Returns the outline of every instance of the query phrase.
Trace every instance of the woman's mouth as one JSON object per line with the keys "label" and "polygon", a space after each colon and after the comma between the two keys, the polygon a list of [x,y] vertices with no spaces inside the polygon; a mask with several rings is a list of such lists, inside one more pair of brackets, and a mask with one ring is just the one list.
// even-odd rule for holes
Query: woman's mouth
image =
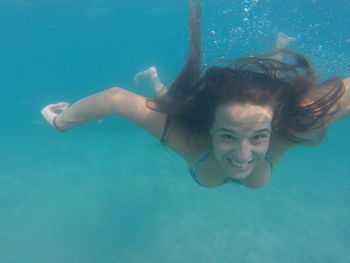
{"label": "woman's mouth", "polygon": [[245,162],[244,163],[235,161],[228,158],[227,159],[228,161],[231,167],[232,167],[239,170],[244,170],[248,168],[250,163],[251,163],[251,161]]}

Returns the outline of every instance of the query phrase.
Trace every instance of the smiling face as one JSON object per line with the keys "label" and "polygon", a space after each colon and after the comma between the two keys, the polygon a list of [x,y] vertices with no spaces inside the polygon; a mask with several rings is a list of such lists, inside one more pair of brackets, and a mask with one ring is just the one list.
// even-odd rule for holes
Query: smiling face
{"label": "smiling face", "polygon": [[219,106],[216,111],[213,125],[210,131],[213,146],[214,156],[225,171],[226,176],[235,178],[240,180],[246,178],[252,171],[264,158],[269,146],[271,134],[271,125],[273,114],[271,106],[263,106],[246,103],[233,103]]}

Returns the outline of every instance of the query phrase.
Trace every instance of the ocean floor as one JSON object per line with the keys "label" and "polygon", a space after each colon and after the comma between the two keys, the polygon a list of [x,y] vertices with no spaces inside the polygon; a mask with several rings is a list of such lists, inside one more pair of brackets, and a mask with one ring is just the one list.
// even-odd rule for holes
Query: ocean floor
{"label": "ocean floor", "polygon": [[272,179],[264,189],[252,190],[234,185],[228,185],[214,189],[206,189],[197,185],[188,174],[185,162],[173,153],[164,149],[155,139],[122,120],[117,120],[115,125],[108,121],[99,125],[91,124],[60,134],[41,124],[28,133],[8,134],[0,155],[0,263],[27,262],[43,263],[82,262],[87,263],[120,262],[126,263],[185,262],[225,263],[240,262],[253,263],[350,262],[350,212],[348,204],[350,190],[349,141],[341,142],[349,127],[348,123],[341,123],[331,129],[328,140],[319,148],[298,147],[288,153],[276,167]]}

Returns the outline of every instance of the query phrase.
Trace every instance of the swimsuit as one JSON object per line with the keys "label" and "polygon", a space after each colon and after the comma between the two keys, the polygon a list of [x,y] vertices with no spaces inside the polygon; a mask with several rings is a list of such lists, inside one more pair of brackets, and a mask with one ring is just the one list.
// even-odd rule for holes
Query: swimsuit
{"label": "swimsuit", "polygon": [[[195,182],[201,186],[205,187],[205,186],[201,184],[199,180],[198,181],[197,173],[199,170],[208,159],[210,155],[212,152],[212,150],[210,150],[204,154],[202,158],[198,161],[194,167],[195,168],[188,167],[190,173]],[[230,177],[226,177],[228,178],[225,178],[221,184],[221,185],[229,183],[241,184],[241,181],[237,179]],[[271,155],[267,153],[266,154],[264,158],[270,166],[271,170],[273,169],[273,165],[271,157]]]}

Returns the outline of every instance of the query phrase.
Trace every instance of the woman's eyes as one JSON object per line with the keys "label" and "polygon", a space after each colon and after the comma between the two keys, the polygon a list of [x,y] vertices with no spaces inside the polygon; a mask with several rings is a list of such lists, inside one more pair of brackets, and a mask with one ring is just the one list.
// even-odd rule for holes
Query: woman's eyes
{"label": "woman's eyes", "polygon": [[225,140],[234,140],[237,139],[233,136],[228,134],[222,134],[221,137],[222,138]]}
{"label": "woman's eyes", "polygon": [[253,141],[255,142],[259,142],[263,141],[268,138],[268,135],[264,134],[258,134],[260,135],[256,135],[253,137]]}
{"label": "woman's eyes", "polygon": [[[268,137],[268,135],[264,134],[258,134],[260,135],[256,135],[251,138],[251,141],[254,143],[259,143],[266,140]],[[234,136],[229,134],[223,134],[219,136],[221,137],[221,138],[227,141],[234,141],[238,139]]]}

